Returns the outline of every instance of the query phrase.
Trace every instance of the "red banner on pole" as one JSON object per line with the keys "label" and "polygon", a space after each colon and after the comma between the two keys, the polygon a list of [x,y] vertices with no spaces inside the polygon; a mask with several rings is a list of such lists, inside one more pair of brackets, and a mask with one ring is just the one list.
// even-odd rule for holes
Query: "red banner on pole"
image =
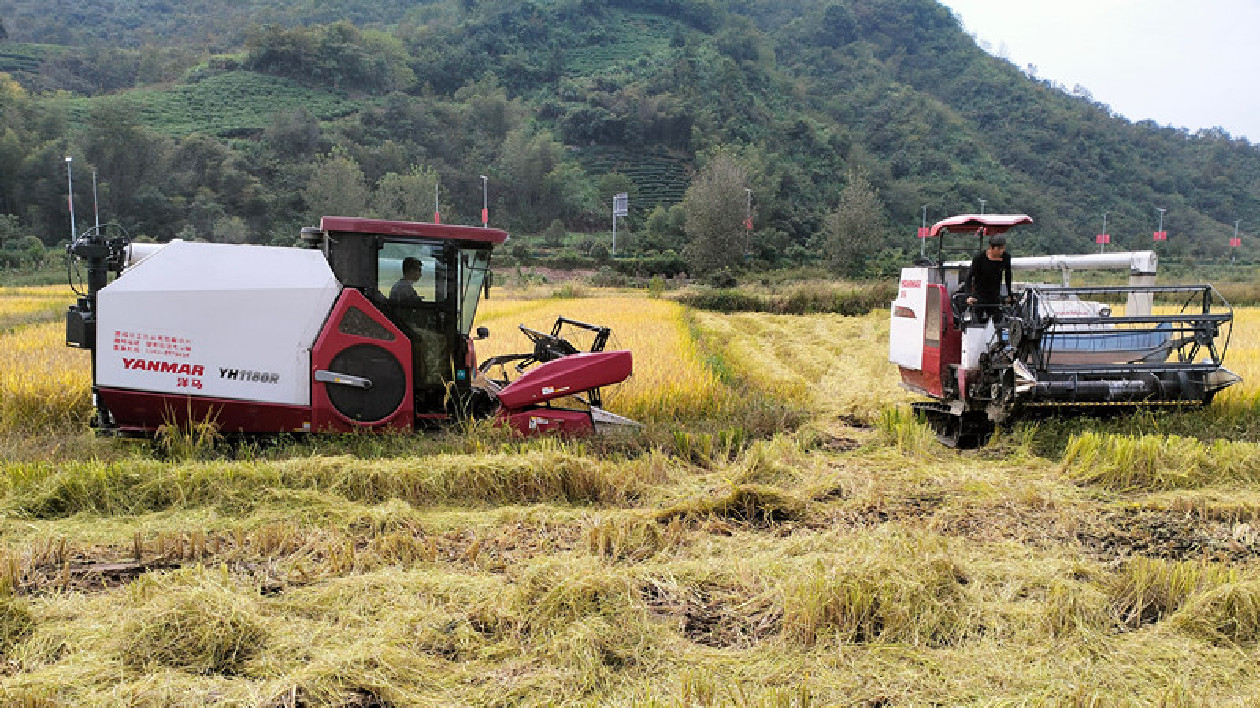
{"label": "red banner on pole", "polygon": [[930,233],[930,229],[927,227],[919,227],[917,231],[917,237],[921,239],[927,239]]}
{"label": "red banner on pole", "polygon": [[439,224],[441,223],[440,216],[440,212],[436,211],[435,210],[433,223],[435,224]]}
{"label": "red banner on pole", "polygon": [[483,224],[488,224],[488,208],[482,208],[482,220]]}
{"label": "red banner on pole", "polygon": [[744,224],[746,229],[751,231],[753,228],[753,221],[751,217],[750,217],[745,220],[745,224]]}
{"label": "red banner on pole", "polygon": [[1153,239],[1155,241],[1167,241],[1167,231],[1155,231]]}
{"label": "red banner on pole", "polygon": [[1241,244],[1241,238],[1230,238],[1230,247],[1239,247]]}
{"label": "red banner on pole", "polygon": [[1100,234],[1096,236],[1096,244],[1110,244],[1110,234]]}

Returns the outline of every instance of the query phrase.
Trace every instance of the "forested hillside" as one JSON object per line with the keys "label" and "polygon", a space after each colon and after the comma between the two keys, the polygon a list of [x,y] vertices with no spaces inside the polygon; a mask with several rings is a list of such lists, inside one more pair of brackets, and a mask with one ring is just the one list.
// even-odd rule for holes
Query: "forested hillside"
{"label": "forested hillside", "polygon": [[[97,171],[102,218],[117,220],[134,236],[287,243],[325,212],[432,219],[436,183],[443,221],[479,222],[484,186],[493,223],[524,233],[607,230],[610,195],[630,191],[632,212],[622,257],[682,252],[687,238],[679,205],[694,174],[716,154],[728,155],[746,170],[754,215],[750,266],[795,265],[825,256],[825,232],[846,185],[860,178],[874,186],[881,215],[851,274],[877,274],[919,249],[913,235],[926,207],[928,220],[968,211],[1028,212],[1036,222],[1019,244],[1019,253],[1091,250],[1105,213],[1114,248],[1149,248],[1160,208],[1167,208],[1165,258],[1200,261],[1228,259],[1234,223],[1260,224],[1260,148],[1216,130],[1194,133],[1124,120],[1080,91],[1070,93],[981,51],[947,9],[930,0],[787,0],[770,4],[738,0],[549,0],[390,2],[87,0],[0,0],[0,115],[0,240],[34,234],[49,245],[67,237],[65,154],[75,157],[77,203],[91,205],[91,170]],[[1250,238],[1238,254],[1251,259]]]}

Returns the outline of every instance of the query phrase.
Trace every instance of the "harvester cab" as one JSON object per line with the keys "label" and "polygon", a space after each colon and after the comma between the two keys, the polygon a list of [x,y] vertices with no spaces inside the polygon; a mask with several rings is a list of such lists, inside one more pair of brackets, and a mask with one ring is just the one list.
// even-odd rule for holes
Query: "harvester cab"
{"label": "harvester cab", "polygon": [[[593,411],[566,412],[566,425],[549,425],[551,410],[545,395],[519,397],[523,387],[491,391],[480,385],[473,341],[490,335],[484,328],[472,329],[480,298],[490,290],[490,252],[509,237],[499,229],[326,216],[318,227],[302,229],[302,248],[175,242],[141,251],[126,250],[133,262],[112,282],[93,270],[109,264],[109,258],[92,260],[97,248],[80,246],[92,286],[67,315],[67,345],[92,350],[96,424],[103,433],[149,435],[164,424],[212,421],[225,433],[342,432],[357,430],[408,430],[475,416],[495,416],[525,432],[552,430],[581,433],[597,429]],[[623,380],[631,374],[630,352],[607,352],[577,368],[555,358],[545,364],[551,383],[579,393]]]}
{"label": "harvester cab", "polygon": [[[1155,285],[1157,256],[1149,251],[1011,258],[1012,271],[1048,271],[1061,277],[1057,284],[1015,283],[1009,304],[1000,305],[1000,316],[985,316],[968,303],[964,285],[970,260],[945,261],[943,240],[951,234],[990,236],[1033,221],[1026,215],[967,214],[945,219],[931,227],[927,237],[939,239],[936,259],[924,258],[901,273],[898,297],[892,304],[889,359],[899,367],[902,387],[933,399],[913,404],[947,445],[970,448],[985,443],[996,425],[1021,415],[1065,409],[1202,406],[1209,404],[1217,392],[1241,380],[1222,366],[1232,330],[1232,308],[1211,285]],[[1128,270],[1128,285],[1097,287],[1071,287],[1070,276],[1075,270]]]}

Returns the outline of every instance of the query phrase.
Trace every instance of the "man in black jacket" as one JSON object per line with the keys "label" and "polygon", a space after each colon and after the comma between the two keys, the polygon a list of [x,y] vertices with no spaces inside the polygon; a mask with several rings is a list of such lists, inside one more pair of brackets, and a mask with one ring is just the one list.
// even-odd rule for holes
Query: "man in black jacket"
{"label": "man in black jacket", "polygon": [[1000,306],[1002,299],[1001,286],[1004,279],[1008,299],[1012,293],[1012,280],[1011,257],[1006,251],[1006,238],[1000,234],[989,236],[989,245],[986,250],[976,254],[971,263],[965,285],[969,296],[966,301],[969,306],[979,305],[976,309],[978,321],[985,322],[991,315],[995,323],[1000,323],[1003,318]]}

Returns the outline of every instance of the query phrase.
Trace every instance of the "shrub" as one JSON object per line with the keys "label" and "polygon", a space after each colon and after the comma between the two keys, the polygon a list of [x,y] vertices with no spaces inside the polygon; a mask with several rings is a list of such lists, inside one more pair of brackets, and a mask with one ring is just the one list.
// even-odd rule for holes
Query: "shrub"
{"label": "shrub", "polygon": [[771,307],[766,300],[756,294],[730,289],[705,289],[679,296],[679,302],[693,308],[727,313],[744,311],[761,312],[771,311]]}

